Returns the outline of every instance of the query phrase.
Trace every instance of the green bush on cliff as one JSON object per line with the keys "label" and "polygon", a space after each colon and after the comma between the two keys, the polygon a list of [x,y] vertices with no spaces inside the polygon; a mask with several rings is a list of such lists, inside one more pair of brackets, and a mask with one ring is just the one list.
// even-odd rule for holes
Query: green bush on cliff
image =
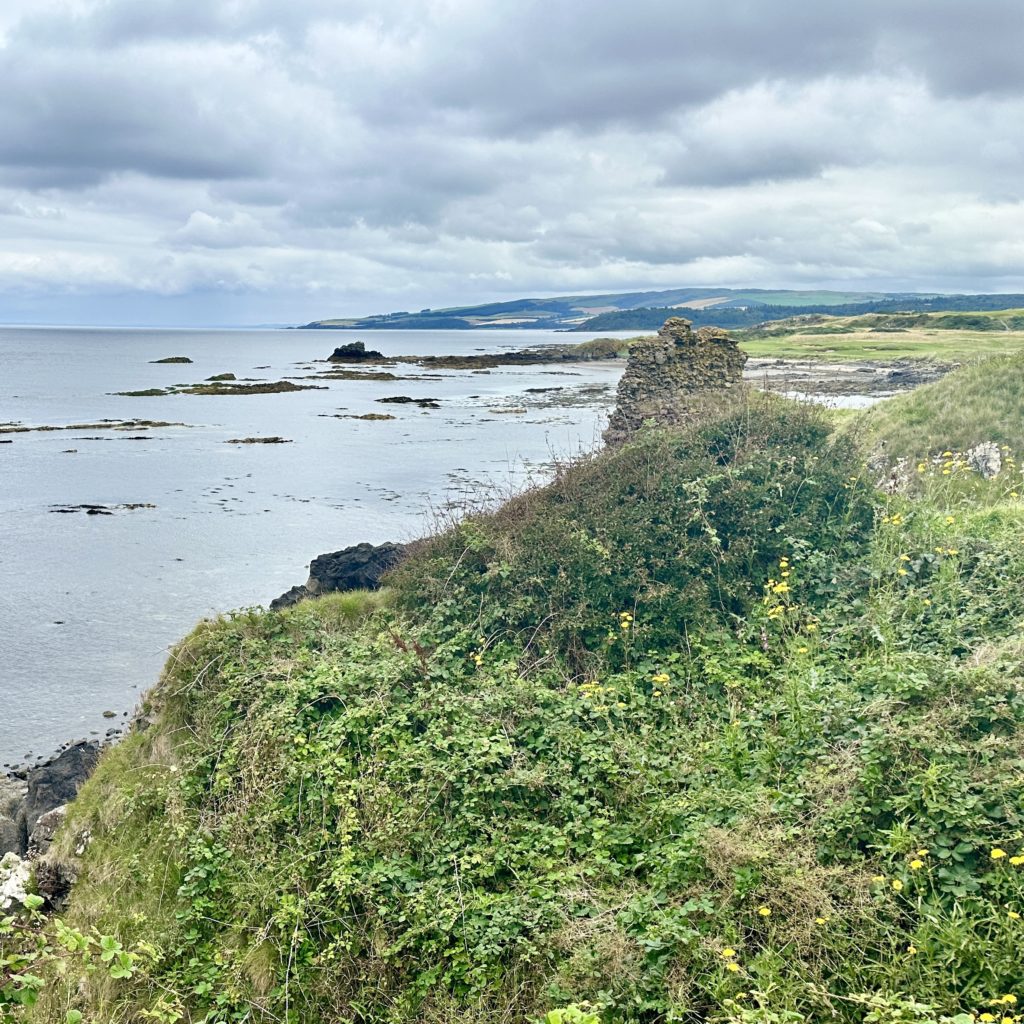
{"label": "green bush on cliff", "polygon": [[382,594],[330,597],[275,614],[246,613],[201,626],[179,646],[150,702],[151,724],[108,753],[74,807],[55,854],[71,859],[85,829],[91,836],[67,918],[76,929],[112,935],[138,960],[130,982],[83,971],[75,959],[53,967],[32,1020],[155,1021],[557,1021],[967,1022],[967,1013],[1015,1017],[1024,909],[1024,643],[1023,639],[1024,510],[1005,482],[922,472],[916,498],[876,495],[850,440],[833,438],[817,412],[767,400],[729,409],[691,433],[656,433],[563,470],[555,482],[435,538]]}

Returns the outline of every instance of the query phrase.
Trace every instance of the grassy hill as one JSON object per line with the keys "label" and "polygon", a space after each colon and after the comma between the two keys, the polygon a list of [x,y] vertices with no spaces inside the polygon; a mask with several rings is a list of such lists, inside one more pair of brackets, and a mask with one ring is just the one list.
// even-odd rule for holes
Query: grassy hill
{"label": "grassy hill", "polygon": [[881,312],[956,310],[960,311],[1001,310],[1024,305],[1024,295],[939,295],[929,294],[692,288],[649,292],[616,293],[521,299],[477,305],[395,312],[364,317],[316,320],[302,326],[306,329],[348,330],[401,329],[466,329],[517,328],[597,331],[657,329],[670,316],[684,315],[698,325],[713,325],[727,328],[752,327],[766,321],[806,314],[850,316]]}
{"label": "grassy hill", "polygon": [[[105,754],[50,856],[80,873],[70,906],[34,965],[39,998],[16,1018],[32,1021],[500,1022],[548,1020],[549,1024],[682,1021],[960,1024],[1016,1016],[1024,919],[1024,526],[1019,470],[1007,450],[1000,475],[983,481],[957,448],[997,425],[990,394],[1021,394],[1024,359],[972,366],[838,434],[825,412],[766,396],[737,399],[688,431],[660,432],[562,468],[554,482],[433,537],[378,593],[333,596],[279,613],[247,612],[202,624],[178,646],[146,707],[148,725]],[[919,459],[907,494],[880,494],[864,458],[884,440]],[[1007,429],[1021,433],[1021,405]]]}

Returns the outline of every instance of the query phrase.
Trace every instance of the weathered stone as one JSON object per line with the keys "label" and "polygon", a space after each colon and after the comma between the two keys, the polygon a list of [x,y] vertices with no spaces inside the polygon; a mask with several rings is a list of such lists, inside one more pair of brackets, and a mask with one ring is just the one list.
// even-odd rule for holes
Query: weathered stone
{"label": "weathered stone", "polygon": [[28,787],[26,782],[12,778],[0,778],[0,857],[10,852],[20,854],[25,852],[27,841],[23,820],[22,809]]}
{"label": "weathered stone", "polygon": [[691,421],[695,417],[698,404],[709,395],[741,385],[743,367],[747,358],[725,331],[712,327],[705,327],[693,332],[689,321],[681,318],[669,318],[655,337],[641,339],[630,347],[627,368],[618,386],[617,405],[603,438],[610,445],[622,444],[648,421],[659,426],[677,425]]}
{"label": "weathered stone", "polygon": [[319,556],[310,563],[310,575],[305,584],[293,588],[273,601],[270,606],[273,611],[293,605],[299,601],[331,592],[378,589],[384,574],[398,564],[408,550],[408,545],[389,543],[378,545],[363,543]]}
{"label": "weathered stone", "polygon": [[68,810],[67,805],[61,805],[40,816],[28,840],[28,855],[31,860],[39,857],[47,852],[58,830],[66,819]]}
{"label": "weathered stone", "polygon": [[992,479],[1000,474],[1002,466],[1002,457],[1000,447],[994,442],[983,442],[970,449],[966,454],[966,460],[971,469],[981,474],[984,479]]}
{"label": "weathered stone", "polygon": [[4,855],[0,861],[0,910],[8,910],[23,906],[28,893],[28,887],[31,876],[31,868],[28,862],[21,859],[16,853],[11,852]]}
{"label": "weathered stone", "polygon": [[26,831],[30,836],[41,816],[57,807],[70,802],[91,773],[99,757],[100,748],[97,742],[81,741],[70,746],[48,762],[32,769],[28,774],[27,794],[24,801],[23,808]]}

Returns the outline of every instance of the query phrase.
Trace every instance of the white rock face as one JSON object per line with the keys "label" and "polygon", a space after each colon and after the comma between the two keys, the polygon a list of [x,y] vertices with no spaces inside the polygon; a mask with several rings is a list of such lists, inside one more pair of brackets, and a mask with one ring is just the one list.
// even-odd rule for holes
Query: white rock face
{"label": "white rock face", "polygon": [[1000,473],[1002,466],[1001,450],[995,442],[984,442],[970,449],[966,454],[968,465],[986,479],[992,479]]}
{"label": "white rock face", "polygon": [[22,907],[28,894],[28,886],[31,874],[31,868],[28,862],[24,861],[14,853],[7,853],[0,861],[0,910],[8,910],[14,907]]}

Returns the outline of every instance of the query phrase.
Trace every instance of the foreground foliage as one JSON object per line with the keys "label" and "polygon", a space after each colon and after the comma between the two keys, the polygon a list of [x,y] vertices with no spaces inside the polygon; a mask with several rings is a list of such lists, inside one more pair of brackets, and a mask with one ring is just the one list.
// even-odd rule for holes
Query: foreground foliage
{"label": "foreground foliage", "polygon": [[563,471],[555,483],[439,536],[378,595],[333,596],[277,614],[249,613],[202,625],[178,647],[150,704],[151,725],[109,752],[76,804],[58,849],[70,859],[84,829],[92,834],[67,922],[82,934],[114,935],[132,964],[130,981],[59,962],[33,1011],[35,1020],[138,1021],[547,1021],[551,1024],[674,1020],[748,1022],[948,1022],[1016,1018],[1024,905],[1024,645],[1023,510],[1002,479],[922,472],[914,498],[878,496],[853,444],[812,411],[760,398],[687,435],[659,434]]}

